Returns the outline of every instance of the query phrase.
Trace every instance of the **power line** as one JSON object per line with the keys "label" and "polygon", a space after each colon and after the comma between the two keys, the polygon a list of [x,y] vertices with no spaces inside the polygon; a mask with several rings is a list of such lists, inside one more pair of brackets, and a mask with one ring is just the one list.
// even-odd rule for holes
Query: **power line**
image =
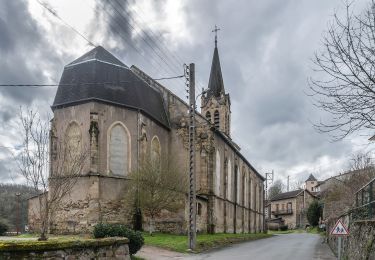
{"label": "power line", "polygon": [[[158,65],[159,67],[157,68],[153,62],[149,62],[151,58],[152,57],[145,57],[144,53],[134,44],[130,41],[128,37],[126,37],[123,35],[121,30],[123,30],[121,24],[114,18],[110,12],[108,12],[106,7],[102,4],[102,6],[104,10],[110,18],[112,18],[115,24],[108,22],[108,21],[105,17],[104,20],[113,30],[117,32],[120,37],[125,41],[128,42],[129,46],[132,48],[140,55],[149,63],[154,67],[155,71],[158,71],[161,67],[165,72],[169,73],[168,72],[165,68],[166,67],[161,65],[159,61],[153,59]],[[97,13],[99,12],[95,9],[93,10]],[[117,29],[120,28],[120,30]]]}
{"label": "power line", "polygon": [[[166,64],[169,69],[175,73],[174,68],[174,67],[169,64],[166,59],[156,51],[152,44],[143,37],[143,35],[139,34],[140,38],[147,44],[161,60]],[[123,13],[118,10],[117,9],[113,4],[112,1],[107,2],[111,5],[114,10],[122,19],[124,21],[136,32],[136,29],[123,14]],[[144,33],[144,35],[148,36],[148,35],[141,27],[137,25]],[[131,15],[128,16],[133,20],[133,21],[136,25],[135,20],[131,18]],[[148,38],[152,41],[153,41],[150,37]],[[118,4],[117,0],[114,1]],[[122,7],[121,4],[120,6]]]}
{"label": "power line", "polygon": [[71,29],[81,37],[89,43],[89,45],[96,47],[97,46],[93,43],[81,33],[76,29],[61,18],[57,13],[57,12],[50,7],[45,3],[44,3],[39,0],[35,0],[50,13],[61,21],[63,24]]}
{"label": "power line", "polygon": [[[66,86],[86,85],[104,85],[106,84],[111,85],[109,84],[114,85],[123,83],[140,82],[146,82],[143,80],[133,80],[129,81],[125,81],[109,82],[97,82],[89,83],[91,82],[77,83],[69,83],[55,84],[57,83],[49,84],[0,84],[0,87],[34,87],[32,88],[47,87]],[[153,79],[152,80],[156,81],[163,80],[167,80],[176,79],[184,77],[184,74],[179,76],[165,77]]]}

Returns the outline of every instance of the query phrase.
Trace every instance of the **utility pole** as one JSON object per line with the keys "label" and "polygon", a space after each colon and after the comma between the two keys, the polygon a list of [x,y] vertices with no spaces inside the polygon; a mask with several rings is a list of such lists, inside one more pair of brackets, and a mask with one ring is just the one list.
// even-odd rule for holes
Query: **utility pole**
{"label": "utility pole", "polygon": [[266,212],[266,200],[268,200],[268,183],[269,181],[271,185],[273,182],[274,176],[274,172],[273,169],[271,173],[266,173],[265,185],[265,189],[263,192],[263,232],[266,233],[266,213],[268,216],[268,207]]}
{"label": "utility pole", "polygon": [[196,189],[195,166],[195,106],[196,108],[195,99],[195,64],[191,63],[190,65],[185,67],[185,76],[187,80],[189,88],[189,216],[188,245],[190,250],[194,250],[196,245]]}
{"label": "utility pole", "polygon": [[17,211],[16,216],[17,214],[16,227],[17,236],[20,232],[20,195],[22,195],[18,192],[15,194],[17,198]]}
{"label": "utility pole", "polygon": [[273,169],[271,173],[266,173],[265,188],[265,198],[268,199],[268,184],[272,184],[274,179],[274,171]]}
{"label": "utility pole", "polygon": [[287,181],[287,190],[289,193],[289,185],[290,177],[288,174]]}

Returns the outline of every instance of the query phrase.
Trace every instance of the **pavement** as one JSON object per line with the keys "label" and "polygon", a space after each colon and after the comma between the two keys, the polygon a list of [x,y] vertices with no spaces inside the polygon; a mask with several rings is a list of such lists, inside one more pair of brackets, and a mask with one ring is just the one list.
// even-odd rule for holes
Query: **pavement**
{"label": "pavement", "polygon": [[141,249],[137,256],[143,257],[147,260],[165,260],[169,259],[206,260],[228,260],[226,259],[240,260],[244,259],[271,260],[275,259],[280,260],[332,260],[336,259],[327,244],[322,244],[322,237],[316,234],[300,233],[288,234],[276,235],[270,238],[236,244],[220,249],[211,251],[206,253],[196,254],[186,254],[173,252],[159,248],[146,246]]}

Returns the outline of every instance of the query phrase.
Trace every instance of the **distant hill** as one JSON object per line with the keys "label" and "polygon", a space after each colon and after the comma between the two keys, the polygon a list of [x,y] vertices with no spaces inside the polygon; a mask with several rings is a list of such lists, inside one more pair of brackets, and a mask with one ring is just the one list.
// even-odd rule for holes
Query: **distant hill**
{"label": "distant hill", "polygon": [[27,199],[36,194],[32,188],[25,185],[9,184],[0,184],[0,219],[8,224],[10,229],[9,231],[16,231],[17,215],[17,202],[16,193],[20,193],[20,224],[21,231],[24,231],[24,227],[27,223]]}

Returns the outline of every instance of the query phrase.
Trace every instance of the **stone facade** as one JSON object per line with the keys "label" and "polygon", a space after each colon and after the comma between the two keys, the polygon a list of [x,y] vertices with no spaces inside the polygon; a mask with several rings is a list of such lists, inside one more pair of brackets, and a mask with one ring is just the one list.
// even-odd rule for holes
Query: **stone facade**
{"label": "stone facade", "polygon": [[[155,142],[160,155],[172,156],[185,172],[188,166],[188,105],[165,87],[153,80],[141,70],[133,66],[129,70],[161,95],[164,108],[168,117],[168,125],[163,124],[145,111],[130,106],[114,104],[101,100],[88,100],[84,102],[77,102],[54,108],[54,117],[52,121],[51,141],[57,142],[69,136],[78,137],[81,147],[88,150],[90,155],[83,168],[82,173],[73,190],[64,200],[60,208],[50,216],[50,231],[57,233],[74,233],[89,232],[95,224],[102,221],[117,223],[130,223],[132,215],[132,205],[127,205],[124,197],[129,184],[128,173],[137,169],[142,158],[155,150]],[[198,112],[196,118],[196,169],[197,207],[198,211],[197,222],[197,230],[201,232],[262,232],[264,211],[263,203],[264,195],[263,178],[252,166],[240,152],[240,147],[229,138],[230,124],[230,109],[229,96],[222,96],[228,99],[218,100],[211,99],[207,106],[223,105],[220,109],[221,115],[226,115],[221,120],[227,126],[217,127]],[[185,233],[188,216],[186,208],[174,213],[165,211],[155,220],[156,229],[163,232]],[[148,228],[147,215],[144,219],[144,229]],[[29,217],[29,224],[33,226],[34,220]],[[74,131],[69,130],[74,124]],[[53,170],[53,158],[51,158]],[[68,135],[69,131],[74,133]]]}
{"label": "stone facade", "polygon": [[286,226],[287,224],[289,229],[301,228],[305,228],[308,223],[306,213],[309,206],[316,198],[307,190],[296,190],[298,191],[288,192],[292,195],[288,196],[281,196],[284,194],[280,194],[280,199],[276,198],[271,200],[271,219],[276,218],[281,218],[282,221]]}

